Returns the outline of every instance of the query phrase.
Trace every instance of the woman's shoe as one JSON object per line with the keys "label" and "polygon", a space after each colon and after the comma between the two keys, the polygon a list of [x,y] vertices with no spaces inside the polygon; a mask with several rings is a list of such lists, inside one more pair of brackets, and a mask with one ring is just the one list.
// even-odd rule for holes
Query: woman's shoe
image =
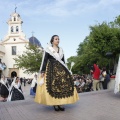
{"label": "woman's shoe", "polygon": [[56,111],[60,111],[59,110],[58,106],[54,106],[54,110]]}
{"label": "woman's shoe", "polygon": [[65,111],[65,108],[62,106],[60,106],[58,105],[59,110],[64,111]]}

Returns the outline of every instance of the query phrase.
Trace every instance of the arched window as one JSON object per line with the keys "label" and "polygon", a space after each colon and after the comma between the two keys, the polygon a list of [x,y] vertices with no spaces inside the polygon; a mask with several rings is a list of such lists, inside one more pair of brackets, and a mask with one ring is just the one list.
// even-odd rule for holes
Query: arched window
{"label": "arched window", "polygon": [[14,21],[16,21],[16,17],[14,17]]}
{"label": "arched window", "polygon": [[11,28],[11,32],[13,32],[13,25]]}
{"label": "arched window", "polygon": [[17,25],[16,28],[16,32],[20,31],[19,30]]}

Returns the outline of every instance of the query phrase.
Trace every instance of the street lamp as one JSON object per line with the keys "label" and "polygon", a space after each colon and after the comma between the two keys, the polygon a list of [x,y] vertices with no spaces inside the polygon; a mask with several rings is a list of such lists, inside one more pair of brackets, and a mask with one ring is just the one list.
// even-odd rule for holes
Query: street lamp
{"label": "street lamp", "polygon": [[107,51],[106,56],[109,58],[113,57],[113,53],[112,52],[108,52]]}
{"label": "street lamp", "polygon": [[[109,59],[113,57],[113,53],[111,52],[107,52],[106,55],[108,58]],[[110,59],[109,61],[109,73],[110,71]]]}

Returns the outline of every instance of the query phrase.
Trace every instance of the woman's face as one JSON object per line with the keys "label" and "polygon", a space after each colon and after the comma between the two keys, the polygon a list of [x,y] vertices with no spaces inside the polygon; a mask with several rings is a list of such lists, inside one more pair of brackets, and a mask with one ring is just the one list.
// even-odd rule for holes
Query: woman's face
{"label": "woman's face", "polygon": [[18,77],[16,80],[16,83],[18,83],[19,79]]}
{"label": "woman's face", "polygon": [[57,36],[55,36],[53,41],[53,45],[57,45],[58,47],[59,41],[59,37]]}

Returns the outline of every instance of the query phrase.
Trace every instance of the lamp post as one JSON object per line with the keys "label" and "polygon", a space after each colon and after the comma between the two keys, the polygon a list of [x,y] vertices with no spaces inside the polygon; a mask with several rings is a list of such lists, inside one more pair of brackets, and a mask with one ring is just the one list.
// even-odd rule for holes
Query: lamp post
{"label": "lamp post", "polygon": [[110,72],[110,58],[114,57],[113,56],[113,53],[109,51],[109,52],[106,53],[106,56],[109,60],[109,74]]}

